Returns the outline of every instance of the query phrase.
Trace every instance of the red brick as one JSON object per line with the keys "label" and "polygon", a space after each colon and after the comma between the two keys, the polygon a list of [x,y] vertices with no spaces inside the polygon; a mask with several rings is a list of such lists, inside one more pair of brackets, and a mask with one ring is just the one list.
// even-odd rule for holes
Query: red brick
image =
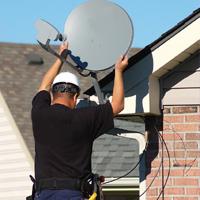
{"label": "red brick", "polygon": [[163,126],[163,130],[166,131],[170,132],[173,131],[171,124],[166,124],[166,122]]}
{"label": "red brick", "polygon": [[186,133],[186,137],[185,135],[186,139],[187,140],[199,140],[200,138],[200,133]]}
{"label": "red brick", "polygon": [[163,122],[166,123],[177,123],[184,122],[184,116],[179,115],[181,116],[176,116],[172,115],[170,116],[164,116]]}
{"label": "red brick", "polygon": [[199,178],[200,174],[200,169],[189,169],[188,171],[187,169],[185,175],[190,176],[198,176]]}
{"label": "red brick", "polygon": [[186,156],[190,158],[199,158],[200,156],[200,151],[199,150],[197,151],[191,151],[187,150],[187,152]]}
{"label": "red brick", "polygon": [[[166,149],[163,153],[163,156],[166,158],[168,158],[168,152],[170,156],[170,158],[181,158],[185,157],[185,151],[184,150],[180,151],[176,150],[177,151],[173,151],[175,150],[167,152]],[[160,155],[162,155],[162,152],[160,152]]]}
{"label": "red brick", "polygon": [[173,107],[172,109],[173,113],[177,114],[180,113],[197,113],[198,109],[198,107],[196,106],[185,106],[181,107]]}
{"label": "red brick", "polygon": [[[174,176],[177,177],[182,176],[180,177],[184,176],[184,169],[171,169],[170,172],[170,177]],[[164,174],[167,174],[168,172],[168,170],[164,170]]]}
{"label": "red brick", "polygon": [[175,179],[174,180],[174,185],[177,186],[198,186],[199,182],[197,178],[177,178]]}
{"label": "red brick", "polygon": [[[157,197],[148,197],[145,199],[150,200],[157,200]],[[165,199],[163,200],[173,200],[173,197],[165,197]],[[159,199],[160,200],[162,199],[162,195]],[[137,198],[136,197],[136,199],[137,199]]]}
{"label": "red brick", "polygon": [[188,197],[180,196],[182,197],[174,197],[173,200],[198,200],[198,197],[190,197],[192,196]]}
{"label": "red brick", "polygon": [[155,200],[155,197],[148,197],[147,200]]}
{"label": "red brick", "polygon": [[[165,140],[165,142],[167,146],[168,150],[174,150],[174,142],[172,139],[171,141],[167,140],[169,141]],[[159,148],[161,152],[162,147],[162,143],[160,141],[159,144]],[[166,149],[166,148],[164,144],[163,145],[165,151]]]}
{"label": "red brick", "polygon": [[186,149],[184,148],[189,149],[198,149],[198,143],[196,142],[187,142],[183,141],[185,142],[175,142],[175,149]]}
{"label": "red brick", "polygon": [[[173,200],[173,197],[166,197],[164,194],[164,200]],[[160,200],[162,200],[162,193],[159,199]],[[157,198],[153,199],[156,200],[157,200]],[[147,200],[148,200],[148,199],[147,198]]]}
{"label": "red brick", "polygon": [[184,188],[165,188],[164,193],[165,191],[165,195],[184,195],[185,193],[185,192]]}
{"label": "red brick", "polygon": [[170,133],[164,133],[163,135],[163,139],[166,140],[180,140],[181,137],[183,139],[184,136],[183,133],[180,134],[176,133],[172,133],[174,132]]}
{"label": "red brick", "polygon": [[147,200],[155,200],[155,197],[148,197]]}
{"label": "red brick", "polygon": [[191,195],[200,195],[200,188],[186,188],[186,194]]}
{"label": "red brick", "polygon": [[147,191],[147,195],[150,196],[158,196],[158,189],[156,188],[152,189],[150,189]]}
{"label": "red brick", "polygon": [[147,179],[153,177],[160,175],[159,174],[158,169],[152,169],[151,167],[151,173],[147,175]]}
{"label": "red brick", "polygon": [[185,116],[185,121],[188,122],[200,122],[200,115],[187,115],[189,116]]}
{"label": "red brick", "polygon": [[[161,164],[161,159],[159,160],[155,160],[151,163],[151,167],[156,168],[154,167],[159,167]],[[168,160],[164,160],[163,165],[164,167],[168,167],[169,165],[169,161]]]}
{"label": "red brick", "polygon": [[171,108],[167,107],[166,106],[163,110],[163,114],[167,114],[171,113]]}
{"label": "red brick", "polygon": [[173,161],[173,166],[176,167],[180,167],[178,166],[183,167],[192,167],[190,166],[197,167],[198,165],[198,161],[193,159],[190,159],[186,158],[185,160],[181,160],[177,159]]}
{"label": "red brick", "polygon": [[[153,187],[160,187],[161,189],[162,185],[162,180],[160,176],[158,179],[158,177],[153,181],[153,180],[153,178],[149,179],[147,179],[147,188],[151,183],[152,185],[150,186]],[[169,178],[167,182],[167,185],[172,186],[172,182],[173,180]],[[164,179],[164,184],[166,181],[166,176]],[[154,181],[152,182],[154,183],[151,182]]]}
{"label": "red brick", "polygon": [[199,131],[199,124],[175,124],[174,123],[173,128],[175,132],[178,131],[182,132],[183,130],[183,132],[188,131]]}

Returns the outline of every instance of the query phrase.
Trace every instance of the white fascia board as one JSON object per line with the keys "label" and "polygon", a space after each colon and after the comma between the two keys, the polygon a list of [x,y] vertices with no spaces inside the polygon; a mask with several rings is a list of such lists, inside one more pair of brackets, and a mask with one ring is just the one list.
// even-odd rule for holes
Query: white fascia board
{"label": "white fascia board", "polygon": [[[187,53],[187,49],[188,49],[195,44],[199,42],[200,38],[200,18],[199,18],[186,27],[167,41],[158,48],[156,49],[152,52],[153,62],[154,63],[153,68],[153,72],[154,76],[155,76],[160,77],[159,75],[157,76],[156,72],[161,69],[167,71],[172,68],[167,64],[172,61],[178,62],[183,61],[178,59],[178,56],[185,52],[186,53]],[[174,67],[173,64],[172,67]],[[186,54],[184,55],[187,56]],[[190,55],[189,53],[188,56]]]}

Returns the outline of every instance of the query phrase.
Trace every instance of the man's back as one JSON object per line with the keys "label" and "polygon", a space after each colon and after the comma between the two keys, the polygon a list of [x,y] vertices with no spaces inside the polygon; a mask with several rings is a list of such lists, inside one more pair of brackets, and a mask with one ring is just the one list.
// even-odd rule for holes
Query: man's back
{"label": "man's back", "polygon": [[35,175],[37,180],[48,178],[82,178],[90,173],[91,173],[91,160],[92,146],[94,139],[113,127],[113,117],[111,103],[91,108],[71,109],[61,104],[57,104],[51,105],[51,100],[49,92],[45,91],[41,91],[34,97],[33,102],[32,115],[34,138],[35,136],[35,148],[36,152],[35,163]]}

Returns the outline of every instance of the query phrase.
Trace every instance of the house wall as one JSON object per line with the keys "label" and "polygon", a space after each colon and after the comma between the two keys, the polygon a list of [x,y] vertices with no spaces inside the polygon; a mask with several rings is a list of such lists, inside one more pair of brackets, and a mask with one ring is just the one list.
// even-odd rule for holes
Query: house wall
{"label": "house wall", "polygon": [[0,199],[3,200],[13,200],[11,199],[20,200],[25,199],[25,197],[31,194],[32,186],[29,176],[31,173],[33,176],[33,161],[27,149],[20,133],[17,127],[3,98],[0,92]]}
{"label": "house wall", "polygon": [[166,74],[161,80],[161,85],[162,89],[161,94],[162,104],[165,105],[199,105],[200,103],[200,51],[197,51],[197,52],[185,61],[177,66],[172,72]]}
{"label": "house wall", "polygon": [[[147,188],[150,187],[147,192],[147,200],[157,199],[160,195],[159,199],[172,200],[200,200],[200,140],[200,56],[199,51],[193,55],[182,63],[178,65],[175,69],[160,79],[161,84],[162,116],[148,127],[149,137],[149,144],[147,154],[147,163],[146,176]],[[164,142],[161,139],[163,136]]]}
{"label": "house wall", "polygon": [[[200,106],[175,106],[164,106],[163,115],[163,127],[160,133],[163,137],[167,146],[170,156],[170,160],[169,160],[166,148],[159,139],[159,135],[155,127],[151,127],[149,131],[149,136],[150,142],[147,153],[147,188],[150,184],[151,186],[147,193],[147,200],[152,200],[157,199],[161,193],[160,199],[164,198],[166,200],[200,200],[200,150],[199,152],[200,144]],[[167,183],[162,192],[162,188],[165,183],[168,176],[169,176]],[[155,180],[153,180],[155,176]]]}

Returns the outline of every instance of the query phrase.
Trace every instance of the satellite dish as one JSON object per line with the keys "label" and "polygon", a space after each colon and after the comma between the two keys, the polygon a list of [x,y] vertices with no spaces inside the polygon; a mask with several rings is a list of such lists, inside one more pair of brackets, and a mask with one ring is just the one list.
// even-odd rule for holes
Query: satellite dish
{"label": "satellite dish", "polygon": [[81,62],[87,62],[87,66],[84,68],[90,71],[95,71],[104,70],[113,66],[118,57],[122,55],[126,54],[132,43],[133,37],[133,27],[132,22],[126,11],[118,5],[112,2],[105,0],[89,0],[76,8],[71,12],[67,19],[65,23],[64,34],[68,41],[70,45],[70,49],[73,55],[80,57]]}
{"label": "satellite dish", "polygon": [[[120,55],[126,54],[132,44],[133,36],[133,27],[131,19],[123,8],[116,4],[106,0],[88,0],[73,10],[68,17],[65,23],[64,34],[61,34],[56,28],[46,21],[41,19],[36,22],[36,28],[38,32],[37,39],[42,48],[66,62],[83,76],[87,76],[91,75],[96,93],[101,104],[105,103],[102,93],[97,80],[96,71],[104,70],[113,66]],[[56,41],[58,40],[63,41],[67,40],[69,43],[70,50],[66,51],[65,57],[63,57],[56,52],[50,45],[50,40]],[[77,66],[72,65],[66,58],[68,54]],[[82,74],[83,70],[88,70],[89,74]]]}
{"label": "satellite dish", "polygon": [[37,30],[37,36],[36,36],[38,41],[43,44],[45,45],[48,41],[52,40],[54,41],[58,40],[61,34],[59,32],[56,28],[46,21],[41,19],[40,19],[36,21],[35,26]]}

